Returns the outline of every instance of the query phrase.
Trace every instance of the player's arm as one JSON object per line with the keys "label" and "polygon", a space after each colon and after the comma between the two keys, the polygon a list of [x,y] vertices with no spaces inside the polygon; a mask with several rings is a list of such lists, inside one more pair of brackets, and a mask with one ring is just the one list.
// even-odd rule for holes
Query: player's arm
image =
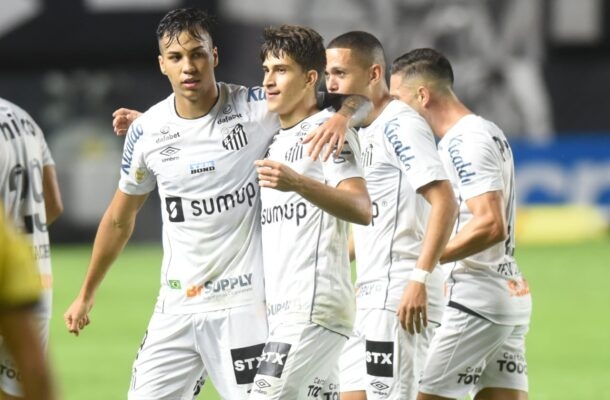
{"label": "player's arm", "polygon": [[99,225],[93,247],[92,254],[87,273],[78,295],[63,316],[68,330],[76,335],[89,323],[88,313],[93,306],[95,294],[106,273],[122,251],[132,234],[135,223],[136,216],[148,195],[129,195],[117,190]]}
{"label": "player's arm", "polygon": [[508,233],[506,220],[504,199],[501,191],[490,191],[466,200],[466,205],[473,215],[473,218],[467,223],[461,229],[448,243],[440,259],[440,263],[445,263],[459,260],[480,252],[500,242],[506,240]]}
{"label": "player's arm", "polygon": [[13,357],[20,371],[20,378],[25,396],[23,400],[56,400],[52,378],[46,356],[40,340],[40,336],[32,307],[18,307],[0,310],[0,328],[4,342],[10,350]]}
{"label": "player's arm", "polygon": [[63,204],[57,179],[56,170],[54,165],[45,165],[43,168],[43,193],[46,213],[47,225],[51,225],[63,212]]}
{"label": "player's arm", "polygon": [[116,135],[122,136],[126,134],[132,122],[142,114],[142,113],[136,110],[129,109],[125,108],[119,108],[113,112],[113,128]]}
{"label": "player's arm", "polygon": [[412,334],[421,332],[423,327],[427,326],[427,295],[425,281],[428,274],[432,272],[437,264],[450,237],[458,212],[458,208],[450,182],[446,180],[436,180],[418,189],[418,193],[424,197],[431,206],[420,254],[415,268],[402,296],[397,312],[402,327]]}
{"label": "player's arm", "polygon": [[353,233],[351,227],[350,228],[350,229],[348,237],[348,251],[350,262],[352,262],[356,259],[355,250],[355,245]]}
{"label": "player's arm", "polygon": [[320,95],[318,102],[321,106],[320,108],[333,107],[337,112],[323,124],[307,135],[303,140],[304,144],[310,143],[307,151],[309,156],[316,160],[322,151],[324,146],[328,145],[322,156],[322,160],[326,161],[334,151],[336,155],[341,153],[348,128],[361,125],[372,110],[372,102],[364,96],[358,95],[343,95],[337,94],[325,93]]}
{"label": "player's arm", "polygon": [[339,218],[349,222],[365,225],[369,224],[372,217],[371,202],[364,178],[357,177],[344,179],[335,187],[330,186],[309,177],[298,173],[286,165],[276,161],[266,159],[255,161],[260,186],[271,188],[282,191],[294,191],[323,210]]}

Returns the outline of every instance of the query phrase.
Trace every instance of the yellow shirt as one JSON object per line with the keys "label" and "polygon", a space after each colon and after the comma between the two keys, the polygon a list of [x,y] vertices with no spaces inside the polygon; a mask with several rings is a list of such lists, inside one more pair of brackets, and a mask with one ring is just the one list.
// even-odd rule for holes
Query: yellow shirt
{"label": "yellow shirt", "polygon": [[31,248],[24,239],[5,222],[4,211],[0,207],[0,308],[4,308],[17,307],[34,303],[39,300],[41,292],[41,283],[40,276],[36,267]]}

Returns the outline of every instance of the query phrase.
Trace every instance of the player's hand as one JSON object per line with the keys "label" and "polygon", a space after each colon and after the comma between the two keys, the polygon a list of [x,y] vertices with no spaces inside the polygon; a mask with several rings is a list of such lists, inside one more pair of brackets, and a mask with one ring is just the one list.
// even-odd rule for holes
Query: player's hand
{"label": "player's hand", "polygon": [[399,305],[397,311],[397,315],[400,321],[402,328],[408,331],[410,334],[421,333],[428,324],[427,315],[427,294],[425,284],[415,281],[409,281],[404,291]]}
{"label": "player's hand", "polygon": [[134,120],[142,114],[138,111],[125,108],[119,108],[113,112],[113,123],[112,121],[114,131],[116,135],[121,136],[125,135],[128,131],[129,127]]}
{"label": "player's hand", "polygon": [[259,184],[262,187],[267,187],[282,191],[297,191],[299,186],[301,183],[301,175],[296,172],[292,169],[284,164],[266,159],[264,160],[258,160],[254,162],[258,176]]}
{"label": "player's hand", "polygon": [[90,323],[90,319],[88,314],[93,306],[93,301],[87,302],[78,297],[73,302],[64,314],[64,320],[68,331],[76,336],[78,336],[81,330],[83,330]]}
{"label": "player's hand", "polygon": [[[346,116],[336,113],[324,123],[308,134],[303,140],[303,144],[309,143],[307,153],[313,160],[317,160],[323,149],[322,160],[326,161],[334,151],[335,157],[341,153],[345,140],[346,134],[348,127],[349,120]],[[325,144],[326,148],[324,149]]]}

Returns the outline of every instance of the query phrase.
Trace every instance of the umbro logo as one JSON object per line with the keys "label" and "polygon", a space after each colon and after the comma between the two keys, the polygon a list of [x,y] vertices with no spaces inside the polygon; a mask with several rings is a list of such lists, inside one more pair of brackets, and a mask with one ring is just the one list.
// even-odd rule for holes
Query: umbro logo
{"label": "umbro logo", "polygon": [[263,389],[271,387],[271,386],[268,382],[263,379],[262,379],[255,381],[255,385],[256,384],[258,388]]}
{"label": "umbro logo", "polygon": [[389,389],[389,386],[380,381],[376,380],[375,380],[370,383],[371,386],[380,391],[383,391]]}
{"label": "umbro logo", "polygon": [[180,149],[170,146],[169,146],[160,152],[161,155],[168,157],[170,157],[174,155],[180,151]]}

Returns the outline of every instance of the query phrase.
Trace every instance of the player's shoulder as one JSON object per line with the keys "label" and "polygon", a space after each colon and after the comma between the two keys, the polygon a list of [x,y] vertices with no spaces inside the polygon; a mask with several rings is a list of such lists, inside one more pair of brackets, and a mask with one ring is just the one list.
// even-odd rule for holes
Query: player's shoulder
{"label": "player's shoulder", "polygon": [[504,138],[504,134],[500,128],[494,123],[478,115],[470,114],[461,118],[447,133],[447,141],[454,141],[459,137],[461,141],[468,142],[486,142],[493,141],[493,138]]}
{"label": "player's shoulder", "polygon": [[427,131],[430,130],[428,125],[422,116],[418,112],[408,105],[401,101],[397,100],[391,100],[378,118],[381,122],[387,124],[388,122],[392,122],[392,124],[406,125],[412,127],[417,127]]}
{"label": "player's shoulder", "polygon": [[17,120],[22,120],[22,125],[26,121],[37,126],[34,120],[30,114],[24,109],[18,105],[4,98],[0,98],[0,115],[4,118],[6,117],[11,118],[11,117]]}
{"label": "player's shoulder", "polygon": [[236,104],[245,104],[263,102],[266,100],[266,95],[263,87],[257,86],[249,87],[232,83],[218,82],[218,86],[221,97],[231,101]]}

